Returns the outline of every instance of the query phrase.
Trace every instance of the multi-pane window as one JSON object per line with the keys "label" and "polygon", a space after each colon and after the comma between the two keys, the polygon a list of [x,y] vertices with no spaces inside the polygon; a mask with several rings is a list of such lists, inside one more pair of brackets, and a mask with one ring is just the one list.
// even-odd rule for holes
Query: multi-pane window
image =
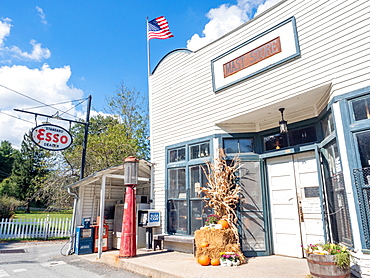
{"label": "multi-pane window", "polygon": [[370,103],[370,96],[366,96],[366,97],[352,101],[352,106],[354,114],[354,117],[356,121],[367,119],[370,119],[370,107],[369,109]]}
{"label": "multi-pane window", "polygon": [[200,192],[201,187],[206,187],[207,179],[202,166],[205,165],[205,161],[209,159],[210,153],[210,145],[207,141],[198,143],[168,150],[167,180],[168,228],[168,233],[179,234],[192,234],[204,224],[207,215],[211,214],[210,209],[204,208],[205,205]]}
{"label": "multi-pane window", "polygon": [[205,143],[204,143],[193,145],[190,146],[190,159],[194,159],[208,157],[209,155],[209,143],[207,142]]}
{"label": "multi-pane window", "polygon": [[361,163],[362,168],[369,167],[370,167],[370,131],[364,131],[366,132],[356,133],[356,136],[358,147]]}
{"label": "multi-pane window", "polygon": [[342,168],[337,145],[335,140],[321,149],[322,159],[322,167],[325,179],[324,178],[326,202],[326,212],[329,218],[330,222],[329,240],[338,243],[343,243],[349,246],[353,246],[353,242],[350,219],[348,208],[348,204]]}
{"label": "multi-pane window", "polygon": [[186,181],[185,168],[177,168],[175,169],[171,169],[167,172],[169,172],[169,198],[175,198],[186,199]]}
{"label": "multi-pane window", "polygon": [[185,161],[185,148],[183,147],[181,148],[173,149],[169,151],[169,161],[170,163],[174,162]]}
{"label": "multi-pane window", "polygon": [[225,151],[227,154],[246,153],[254,152],[253,151],[253,141],[252,139],[232,138],[225,138],[224,140],[223,138],[223,143]]}
{"label": "multi-pane window", "polygon": [[277,134],[263,137],[265,149],[266,151],[279,149],[292,146],[310,143],[317,142],[317,137],[316,130],[315,126],[311,126],[302,128],[290,130],[286,133]]}
{"label": "multi-pane window", "polygon": [[334,130],[334,123],[333,119],[332,114],[330,114],[322,120],[322,128],[324,136],[324,138],[325,138],[331,134]]}

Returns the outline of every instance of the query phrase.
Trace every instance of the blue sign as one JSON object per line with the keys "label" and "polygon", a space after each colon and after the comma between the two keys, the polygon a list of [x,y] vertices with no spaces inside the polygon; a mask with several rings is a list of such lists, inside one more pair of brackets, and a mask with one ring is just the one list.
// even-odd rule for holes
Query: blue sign
{"label": "blue sign", "polygon": [[160,226],[160,212],[158,211],[150,211],[149,209],[148,214],[148,226],[152,226],[150,227],[156,226]]}

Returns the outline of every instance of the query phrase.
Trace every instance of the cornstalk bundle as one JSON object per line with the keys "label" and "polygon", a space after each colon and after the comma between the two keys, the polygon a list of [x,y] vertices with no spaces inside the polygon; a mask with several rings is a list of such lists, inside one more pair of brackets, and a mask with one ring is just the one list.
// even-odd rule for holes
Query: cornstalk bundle
{"label": "cornstalk bundle", "polygon": [[235,181],[236,176],[235,174],[239,168],[239,160],[235,157],[229,165],[225,159],[226,156],[223,149],[219,149],[219,158],[215,158],[212,164],[209,160],[206,164],[206,167],[202,168],[208,180],[207,187],[201,187],[199,192],[202,192],[206,195],[202,198],[205,200],[207,206],[213,209],[215,214],[219,215],[223,219],[227,220],[235,236],[237,243],[239,243],[238,231],[236,225],[237,219],[236,210],[236,206],[239,201],[240,197],[239,198],[240,186]]}

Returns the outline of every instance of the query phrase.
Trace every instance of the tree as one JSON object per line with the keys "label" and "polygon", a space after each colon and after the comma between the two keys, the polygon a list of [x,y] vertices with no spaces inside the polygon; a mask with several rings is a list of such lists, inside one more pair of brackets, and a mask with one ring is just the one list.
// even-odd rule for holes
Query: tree
{"label": "tree", "polygon": [[13,215],[16,209],[20,204],[20,202],[14,198],[13,197],[9,197],[5,195],[1,195],[3,196],[0,196],[0,219],[5,218],[11,218]]}
{"label": "tree", "polygon": [[[123,159],[132,154],[138,158],[148,158],[149,150],[148,137],[148,120],[147,107],[144,100],[140,98],[140,94],[136,91],[127,89],[123,84],[116,90],[116,95],[107,99],[109,108],[106,110],[112,115],[108,116],[98,115],[91,117],[90,121],[86,156],[85,175],[86,176],[100,170],[124,163]],[[84,136],[84,125],[77,124],[72,127],[71,132],[74,139],[73,145],[69,148],[63,151],[65,162],[69,167],[71,175],[78,177],[81,165],[81,159],[82,147]]]}
{"label": "tree", "polygon": [[30,138],[30,134],[25,134],[21,146],[21,150],[15,156],[12,172],[12,174],[9,181],[14,191],[13,193],[16,198],[26,204],[26,212],[30,212],[30,204],[36,197],[48,173],[48,158],[50,155],[44,150],[35,145]]}
{"label": "tree", "polygon": [[133,139],[137,146],[137,152],[132,154],[137,156],[138,158],[149,159],[149,143],[148,139],[149,133],[149,112],[147,99],[134,89],[132,90],[128,88],[122,83],[116,88],[116,95],[107,98],[108,107],[107,112],[117,116],[122,124],[125,128],[127,138]]}
{"label": "tree", "polygon": [[17,150],[12,147],[10,142],[5,140],[6,141],[1,141],[0,146],[0,182],[4,181],[3,180],[11,175],[12,168],[14,161],[14,157],[17,151]]}

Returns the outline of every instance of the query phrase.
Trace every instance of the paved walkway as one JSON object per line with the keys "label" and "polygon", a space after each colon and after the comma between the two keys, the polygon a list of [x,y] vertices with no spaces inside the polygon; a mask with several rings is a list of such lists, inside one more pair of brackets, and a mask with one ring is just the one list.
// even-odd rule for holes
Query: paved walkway
{"label": "paved walkway", "polygon": [[216,277],[229,278],[241,277],[250,278],[305,278],[310,277],[306,260],[302,259],[279,256],[270,256],[249,258],[247,263],[237,267],[206,266],[202,266],[198,264],[192,254],[159,250],[160,251],[151,251],[139,250],[137,257],[126,259],[118,258],[118,250],[103,252],[101,259],[97,259],[97,254],[79,255],[84,259],[101,263],[104,263],[124,269],[153,278],[201,278]]}

